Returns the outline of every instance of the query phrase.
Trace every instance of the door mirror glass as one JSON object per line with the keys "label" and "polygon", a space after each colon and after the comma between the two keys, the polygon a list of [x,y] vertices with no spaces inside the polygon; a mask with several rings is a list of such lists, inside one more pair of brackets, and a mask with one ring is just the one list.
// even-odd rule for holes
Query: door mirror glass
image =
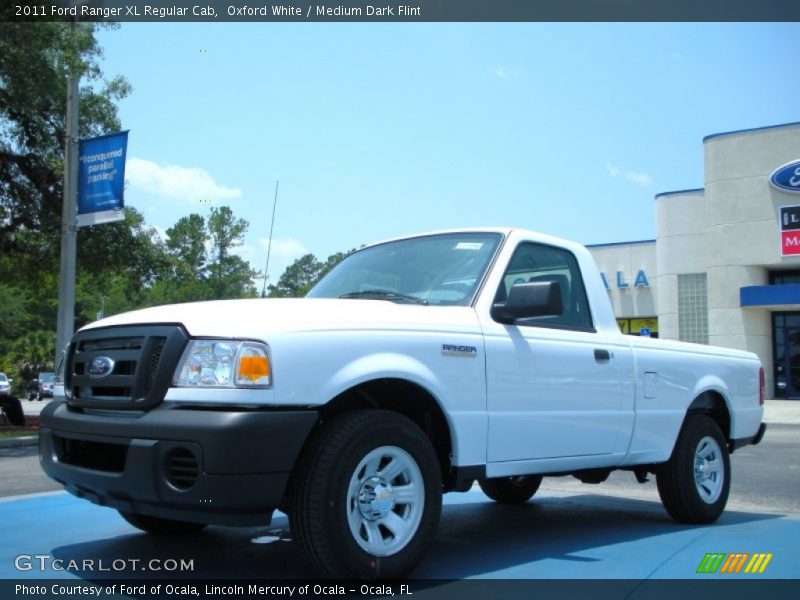
{"label": "door mirror glass", "polygon": [[518,283],[512,286],[505,303],[495,303],[492,308],[492,316],[496,321],[509,324],[521,319],[539,317],[552,317],[561,315],[563,311],[562,292],[558,281],[539,281],[535,282]]}

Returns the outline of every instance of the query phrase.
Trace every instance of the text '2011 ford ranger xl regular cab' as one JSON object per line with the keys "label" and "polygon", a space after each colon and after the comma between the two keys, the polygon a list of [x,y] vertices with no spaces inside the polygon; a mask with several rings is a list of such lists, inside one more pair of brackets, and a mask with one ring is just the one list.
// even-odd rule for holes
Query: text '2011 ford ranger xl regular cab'
{"label": "text '2011 ford ranger xl regular cab'", "polygon": [[421,559],[436,533],[443,492],[468,490],[476,479],[487,496],[501,503],[525,502],[533,496],[545,474],[573,474],[584,482],[599,483],[614,469],[632,470],[641,482],[652,472],[666,511],[681,523],[713,522],[725,508],[731,479],[729,452],[763,437],[764,377],[757,356],[747,352],[621,335],[600,274],[589,252],[580,245],[533,232],[510,229],[443,231],[368,246],[350,255],[318,283],[305,299],[249,299],[156,307],[103,319],[78,331],[65,352],[62,370],[64,400],[52,403],[41,415],[40,453],[44,471],[75,495],[118,510],[133,526],[154,533],[189,533],[210,524],[250,526],[268,523],[276,507],[289,514],[293,538],[316,569],[329,576],[396,577],[408,573]]}

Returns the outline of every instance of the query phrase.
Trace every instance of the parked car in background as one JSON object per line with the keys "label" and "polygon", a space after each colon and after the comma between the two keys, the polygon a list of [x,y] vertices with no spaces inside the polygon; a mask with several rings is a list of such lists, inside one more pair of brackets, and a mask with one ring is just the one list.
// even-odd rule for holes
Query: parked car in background
{"label": "parked car in background", "polygon": [[40,401],[46,397],[53,398],[53,388],[55,380],[55,374],[52,372],[43,372],[39,374],[36,397]]}
{"label": "parked car in background", "polygon": [[0,372],[0,397],[11,397],[11,386],[12,380],[7,378],[5,373]]}

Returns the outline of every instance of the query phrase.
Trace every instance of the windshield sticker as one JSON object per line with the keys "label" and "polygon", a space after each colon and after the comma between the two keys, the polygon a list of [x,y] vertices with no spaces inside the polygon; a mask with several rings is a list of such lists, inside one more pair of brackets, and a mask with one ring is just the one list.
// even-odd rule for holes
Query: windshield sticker
{"label": "windshield sticker", "polygon": [[474,242],[459,242],[455,247],[456,250],[479,250],[483,247],[484,243]]}

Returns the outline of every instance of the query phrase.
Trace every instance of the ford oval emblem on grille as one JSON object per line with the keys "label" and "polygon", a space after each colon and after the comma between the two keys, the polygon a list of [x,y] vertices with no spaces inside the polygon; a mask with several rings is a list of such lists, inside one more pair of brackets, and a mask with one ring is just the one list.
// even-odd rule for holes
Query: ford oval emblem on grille
{"label": "ford oval emblem on grille", "polygon": [[111,358],[104,356],[95,356],[92,360],[88,367],[87,371],[90,377],[94,379],[98,379],[106,377],[112,373],[114,368],[114,362]]}

